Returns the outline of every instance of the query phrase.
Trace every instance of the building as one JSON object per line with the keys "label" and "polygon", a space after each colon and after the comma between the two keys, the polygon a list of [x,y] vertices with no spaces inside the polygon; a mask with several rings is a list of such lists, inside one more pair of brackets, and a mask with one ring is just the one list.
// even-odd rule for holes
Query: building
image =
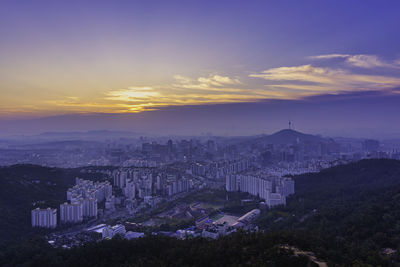
{"label": "building", "polygon": [[265,176],[241,175],[235,174],[237,175],[226,175],[226,190],[229,192],[246,192],[254,196],[260,197],[260,199],[265,200],[265,203],[270,207],[278,205],[286,205],[286,197],[294,193],[294,181],[290,178],[285,177]]}
{"label": "building", "polygon": [[286,205],[286,197],[283,195],[279,193],[269,193],[266,199],[265,198],[265,203],[270,207],[276,206],[279,205]]}
{"label": "building", "polygon": [[127,180],[126,183],[126,185],[124,189],[124,194],[126,198],[130,199],[134,199],[136,195],[135,194],[135,183],[131,180]]}
{"label": "building", "polygon": [[57,209],[50,209],[52,208],[42,209],[37,208],[31,211],[31,219],[32,227],[55,228],[57,225]]}
{"label": "building", "polygon": [[229,225],[225,222],[221,224],[218,224],[214,223],[210,225],[205,229],[204,228],[201,234],[201,236],[204,238],[216,239],[222,236],[225,236],[230,234],[237,231],[236,230],[233,226],[227,226]]}
{"label": "building", "polygon": [[258,209],[254,209],[252,210],[241,217],[239,218],[235,224],[232,225],[237,228],[240,227],[245,226],[249,224],[257,218],[259,217],[261,211]]}
{"label": "building", "polygon": [[128,172],[124,171],[121,171],[114,174],[114,176],[113,183],[114,181],[114,186],[121,188],[121,189],[125,187],[127,178],[128,178]]}
{"label": "building", "polygon": [[112,185],[108,181],[98,182],[94,182],[89,180],[85,180],[77,177],[75,185],[67,190],[67,199],[71,204],[65,203],[60,205],[60,219],[62,223],[74,223],[81,222],[83,218],[98,217],[98,203],[104,201],[112,196]]}
{"label": "building", "polygon": [[227,175],[226,178],[226,191],[230,192],[233,191],[239,191],[238,185],[238,181],[236,175]]}
{"label": "building", "polygon": [[97,217],[98,213],[97,199],[95,198],[87,198],[80,201],[83,203],[83,217]]}
{"label": "building", "polygon": [[105,209],[107,210],[114,211],[115,209],[116,200],[115,196],[112,196],[108,198],[107,199],[105,203]]}
{"label": "building", "polygon": [[362,144],[363,150],[369,152],[377,151],[379,150],[380,142],[378,140],[368,139],[366,140],[364,140]]}
{"label": "building", "polygon": [[61,223],[78,223],[83,221],[83,203],[81,202],[75,202],[70,204],[66,202],[60,205],[60,219]]}
{"label": "building", "polygon": [[126,230],[124,225],[118,224],[114,226],[106,226],[102,231],[102,238],[105,239],[110,239],[114,237],[114,236],[118,234],[124,237],[126,233]]}

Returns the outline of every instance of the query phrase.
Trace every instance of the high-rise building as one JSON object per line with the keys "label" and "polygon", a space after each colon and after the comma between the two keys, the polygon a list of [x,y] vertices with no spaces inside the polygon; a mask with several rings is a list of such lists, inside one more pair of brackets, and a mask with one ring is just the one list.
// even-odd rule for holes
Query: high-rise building
{"label": "high-rise building", "polygon": [[252,195],[257,196],[265,200],[267,205],[270,207],[277,205],[286,205],[286,196],[294,193],[294,182],[291,178],[273,177],[263,177],[248,175],[243,175],[234,174],[230,175],[226,175],[226,191],[237,191],[246,192]]}
{"label": "high-rise building", "polygon": [[124,194],[126,198],[130,199],[134,199],[136,195],[135,194],[135,183],[131,180],[127,180],[126,183],[126,185],[124,189]]}
{"label": "high-rise building", "polygon": [[128,178],[128,172],[124,171],[121,171],[114,174],[114,186],[116,186],[122,189],[123,188],[125,187],[127,178]]}
{"label": "high-rise building", "polygon": [[57,209],[50,209],[52,208],[42,209],[37,208],[31,211],[31,217],[32,227],[55,228],[57,225]]}
{"label": "high-rise building", "polygon": [[116,199],[115,201],[115,196],[111,196],[108,198],[107,199],[105,203],[105,209],[107,210],[114,211],[115,209],[115,205]]}
{"label": "high-rise building", "polygon": [[380,144],[378,140],[369,139],[364,141],[363,140],[362,146],[364,151],[371,152],[378,151],[379,149]]}
{"label": "high-rise building", "polygon": [[97,199],[95,198],[87,198],[80,201],[83,203],[83,217],[97,217],[98,209],[97,203]]}
{"label": "high-rise building", "polygon": [[168,140],[167,145],[167,150],[170,154],[173,150],[173,141],[172,140]]}
{"label": "high-rise building", "polygon": [[232,175],[228,174],[227,176],[226,174],[226,190],[229,191],[239,191],[238,187],[237,186],[237,182],[236,175]]}
{"label": "high-rise building", "polygon": [[74,202],[70,204],[66,202],[60,205],[60,217],[61,223],[75,223],[82,222],[83,220],[83,203],[79,201],[80,202]]}

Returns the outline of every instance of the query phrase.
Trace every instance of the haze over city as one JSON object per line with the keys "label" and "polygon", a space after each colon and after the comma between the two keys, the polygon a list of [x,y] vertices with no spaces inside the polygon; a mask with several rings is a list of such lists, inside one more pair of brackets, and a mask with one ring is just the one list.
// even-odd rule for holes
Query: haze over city
{"label": "haze over city", "polygon": [[248,0],[2,0],[0,7],[0,266],[78,267],[83,266],[109,267],[146,266],[247,266],[306,267],[349,266],[358,267],[381,266],[400,266],[400,2],[363,0],[302,1]]}

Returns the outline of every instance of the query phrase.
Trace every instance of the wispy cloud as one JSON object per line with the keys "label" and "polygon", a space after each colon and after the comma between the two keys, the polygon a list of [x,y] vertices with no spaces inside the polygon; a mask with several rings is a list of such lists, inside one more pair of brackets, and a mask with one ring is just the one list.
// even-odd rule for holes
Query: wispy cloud
{"label": "wispy cloud", "polygon": [[342,58],[346,58],[352,55],[344,54],[324,54],[326,55],[321,55],[311,56],[308,58],[313,59],[329,59]]}
{"label": "wispy cloud", "polygon": [[301,66],[272,68],[261,72],[261,73],[252,74],[248,75],[251,77],[262,78],[266,80],[285,81],[298,81],[320,83],[331,83],[333,78],[334,77],[344,72],[340,70],[333,70],[325,68],[314,67],[310,65],[303,65]]}
{"label": "wispy cloud", "polygon": [[382,67],[391,68],[400,68],[400,63],[399,61],[387,62],[375,55],[357,54],[358,55],[342,54],[328,54],[324,55],[310,56],[311,59],[323,60],[336,59],[340,58],[345,59],[346,63],[350,64],[349,65],[361,68],[384,68]]}
{"label": "wispy cloud", "polygon": [[107,95],[106,99],[113,100],[133,100],[140,101],[140,100],[158,97],[160,96],[159,92],[155,91],[152,87],[130,87],[127,89],[115,90],[107,92],[106,95]]}
{"label": "wispy cloud", "polygon": [[357,67],[366,68],[386,67],[394,67],[392,64],[386,63],[380,59],[376,56],[372,55],[354,55],[347,58],[347,62],[352,65]]}
{"label": "wispy cloud", "polygon": [[237,78],[231,78],[227,76],[213,75],[206,77],[200,77],[196,79],[193,79],[179,75],[174,75],[175,82],[172,86],[191,89],[214,90],[221,90],[219,89],[229,86],[242,84]]}
{"label": "wispy cloud", "polygon": [[381,90],[384,89],[388,89],[400,86],[400,78],[378,75],[368,75],[353,73],[349,70],[326,68],[328,67],[317,67],[308,64],[300,66],[272,68],[255,74],[251,74],[250,77],[261,78],[270,81],[283,82],[279,84],[268,84],[267,87],[274,88],[284,88],[294,90],[299,90],[317,93],[335,93],[343,91]]}

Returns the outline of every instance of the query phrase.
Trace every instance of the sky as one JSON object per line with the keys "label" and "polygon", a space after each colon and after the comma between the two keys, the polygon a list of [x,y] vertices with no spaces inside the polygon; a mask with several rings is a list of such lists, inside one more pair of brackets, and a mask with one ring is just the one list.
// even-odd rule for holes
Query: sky
{"label": "sky", "polygon": [[[400,52],[399,1],[133,1],[85,1],[3,0],[0,4],[0,118],[4,126],[0,133],[26,133],[48,130],[81,130],[105,128],[124,128],[128,123],[133,130],[172,133],[188,133],[213,132],[217,134],[252,134],[284,127],[289,119],[295,119],[300,129],[327,134],[378,135],[394,136],[400,132],[396,114],[400,114]],[[55,124],[54,117],[58,121],[68,119],[69,123]],[[37,127],[25,127],[28,120]]]}

